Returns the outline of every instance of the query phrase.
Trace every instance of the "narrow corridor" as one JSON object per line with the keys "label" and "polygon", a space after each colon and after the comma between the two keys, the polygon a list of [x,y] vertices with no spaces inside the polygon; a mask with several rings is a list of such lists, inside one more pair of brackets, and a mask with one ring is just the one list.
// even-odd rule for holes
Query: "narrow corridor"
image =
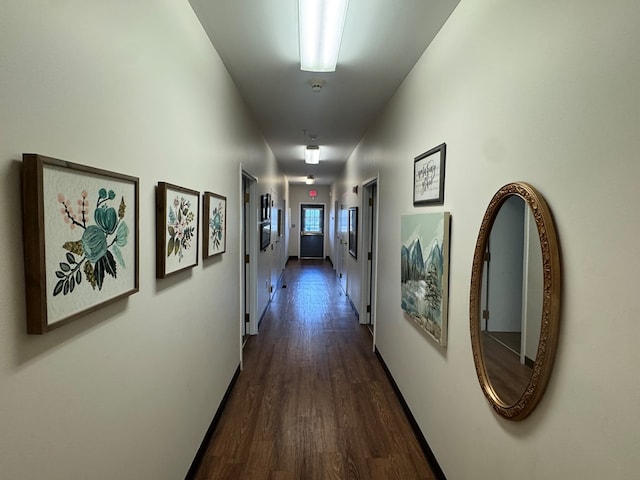
{"label": "narrow corridor", "polygon": [[377,356],[372,351],[372,339],[368,327],[359,325],[328,261],[289,261],[280,288],[263,319],[259,335],[250,338],[244,349],[244,368],[237,381],[201,464],[196,480],[232,479],[254,480],[401,479],[435,479]]}

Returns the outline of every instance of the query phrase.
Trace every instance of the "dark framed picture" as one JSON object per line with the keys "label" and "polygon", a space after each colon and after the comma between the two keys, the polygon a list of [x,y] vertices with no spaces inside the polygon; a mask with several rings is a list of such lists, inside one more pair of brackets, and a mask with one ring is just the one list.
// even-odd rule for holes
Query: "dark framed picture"
{"label": "dark framed picture", "polygon": [[446,144],[443,143],[420,155],[414,159],[414,172],[413,205],[434,204],[444,204],[444,184],[445,174]]}
{"label": "dark framed picture", "polygon": [[203,195],[203,258],[205,259],[215,255],[221,254],[226,251],[226,197],[206,191]]}
{"label": "dark framed picture", "polygon": [[266,250],[271,243],[271,221],[264,221],[260,223],[260,247],[261,251]]}
{"label": "dark framed picture", "polygon": [[277,212],[277,236],[280,237],[283,235],[283,213],[282,209],[278,209]]}
{"label": "dark framed picture", "polygon": [[358,207],[350,207],[348,211],[348,250],[351,255],[355,258],[357,258],[358,229]]}
{"label": "dark framed picture", "polygon": [[200,192],[163,182],[159,182],[156,191],[156,278],[163,278],[186,269],[194,267],[198,264],[198,241],[200,237],[199,226],[199,206]]}
{"label": "dark framed picture", "polygon": [[139,291],[139,178],[35,154],[23,154],[23,218],[26,296],[27,332],[31,334],[42,334]]}
{"label": "dark framed picture", "polygon": [[261,221],[271,220],[271,194],[261,195]]}

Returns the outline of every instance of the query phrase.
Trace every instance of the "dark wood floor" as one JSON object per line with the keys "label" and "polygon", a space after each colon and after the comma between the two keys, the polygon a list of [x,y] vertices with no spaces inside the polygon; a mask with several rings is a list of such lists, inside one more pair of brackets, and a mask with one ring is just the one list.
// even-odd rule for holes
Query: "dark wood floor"
{"label": "dark wood floor", "polygon": [[196,480],[230,479],[256,480],[401,479],[435,479],[431,471],[395,394],[372,348],[372,337],[366,326],[360,326],[328,263],[319,261],[296,261],[288,263],[284,276],[286,287],[279,289],[263,320],[259,335],[250,338],[244,350],[244,368],[237,381],[202,461]]}
{"label": "dark wood floor", "polygon": [[491,335],[484,332],[481,337],[483,353],[485,360],[489,378],[496,392],[499,392],[500,399],[507,405],[514,405],[521,397],[528,385],[532,372],[532,368],[526,365],[520,364],[519,356],[505,346]]}

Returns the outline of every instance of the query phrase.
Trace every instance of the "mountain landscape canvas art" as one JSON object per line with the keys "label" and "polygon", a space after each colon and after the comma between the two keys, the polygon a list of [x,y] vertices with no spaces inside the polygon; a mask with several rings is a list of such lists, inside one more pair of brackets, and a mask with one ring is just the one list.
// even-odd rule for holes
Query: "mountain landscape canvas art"
{"label": "mountain landscape canvas art", "polygon": [[401,307],[416,323],[421,328],[442,346],[446,346],[447,328],[448,282],[450,215],[448,211],[439,213],[425,213],[401,215]]}

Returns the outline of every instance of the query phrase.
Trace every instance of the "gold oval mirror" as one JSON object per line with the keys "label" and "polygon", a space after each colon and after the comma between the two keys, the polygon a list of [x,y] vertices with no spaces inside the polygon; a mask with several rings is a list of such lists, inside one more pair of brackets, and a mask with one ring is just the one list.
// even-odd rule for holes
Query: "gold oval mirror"
{"label": "gold oval mirror", "polygon": [[530,185],[522,181],[505,185],[493,197],[483,218],[475,249],[472,270],[470,297],[470,329],[475,368],[483,392],[495,411],[509,420],[522,420],[531,413],[544,393],[551,372],[558,338],[561,280],[559,250],[553,219],[544,198]]}

